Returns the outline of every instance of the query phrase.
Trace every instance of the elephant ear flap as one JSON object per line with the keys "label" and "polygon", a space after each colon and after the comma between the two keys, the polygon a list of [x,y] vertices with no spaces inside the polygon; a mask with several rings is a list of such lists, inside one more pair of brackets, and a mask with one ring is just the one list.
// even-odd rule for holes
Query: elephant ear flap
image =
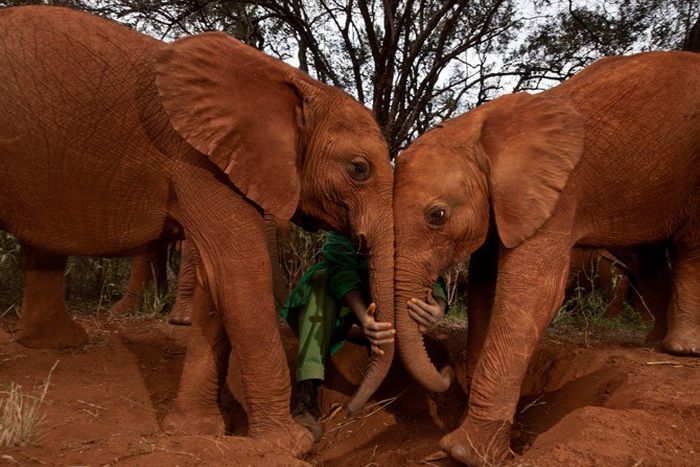
{"label": "elephant ear flap", "polygon": [[300,101],[294,87],[284,81],[289,72],[288,66],[222,33],[205,33],[200,35],[181,39],[164,46],[156,58],[155,71],[157,88],[172,126],[193,148],[210,158],[245,196],[280,219],[290,219],[296,210],[300,192],[297,115]]}
{"label": "elephant ear flap", "polygon": [[488,168],[492,205],[497,229],[502,243],[508,248],[513,248],[529,237],[549,219],[570,176],[580,159],[583,151],[584,135],[583,119],[575,109],[562,100],[548,97],[519,93],[500,98],[492,103],[483,123],[480,142],[486,157],[485,164]]}

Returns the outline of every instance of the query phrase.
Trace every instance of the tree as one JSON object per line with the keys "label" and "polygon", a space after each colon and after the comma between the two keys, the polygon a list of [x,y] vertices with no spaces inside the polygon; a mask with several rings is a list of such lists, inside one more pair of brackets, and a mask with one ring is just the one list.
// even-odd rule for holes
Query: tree
{"label": "tree", "polygon": [[[159,38],[167,40],[208,30],[224,31],[259,49],[293,64],[321,81],[344,89],[373,110],[387,139],[392,157],[418,135],[437,123],[507,92],[547,88],[569,77],[602,56],[654,49],[675,49],[692,39],[691,28],[699,13],[697,0],[381,0],[46,0],[83,9],[112,18]],[[28,3],[21,0],[8,0],[5,4]]]}
{"label": "tree", "polygon": [[693,26],[688,33],[687,37],[684,43],[683,48],[685,50],[700,52],[700,15]]}
{"label": "tree", "polygon": [[291,62],[317,79],[344,89],[373,110],[387,138],[392,156],[419,134],[438,122],[493,97],[499,91],[499,78],[508,74],[498,66],[498,54],[503,53],[522,25],[522,20],[517,17],[514,0],[469,0],[449,1],[427,0],[316,0],[257,0],[251,1],[153,0],[65,0],[70,5],[112,18],[159,38],[168,39],[207,30],[223,30],[270,54]]}
{"label": "tree", "polygon": [[510,67],[518,70],[519,79],[513,90],[547,88],[573,75],[600,57],[653,50],[672,50],[682,48],[682,44],[689,39],[694,20],[700,15],[700,7],[697,0],[600,0],[593,2],[566,0],[556,2],[546,1],[539,2],[539,9],[549,8],[548,20],[536,24],[520,47],[513,51],[508,62]]}

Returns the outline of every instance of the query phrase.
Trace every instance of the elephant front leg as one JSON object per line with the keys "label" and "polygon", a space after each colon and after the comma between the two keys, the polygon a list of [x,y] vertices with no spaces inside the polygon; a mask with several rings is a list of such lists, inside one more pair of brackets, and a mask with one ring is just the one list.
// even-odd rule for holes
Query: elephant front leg
{"label": "elephant front leg", "polygon": [[[314,438],[310,431],[293,421],[290,411],[291,390],[289,372],[279,329],[278,317],[273,305],[270,278],[262,274],[253,274],[246,283],[236,284],[236,306],[225,307],[232,312],[226,312],[223,317],[226,330],[232,345],[234,354],[239,364],[249,425],[249,436],[268,440],[290,451],[297,457],[311,449]],[[268,269],[261,267],[252,269],[258,271]]]}
{"label": "elephant front leg", "polygon": [[193,270],[192,312],[192,328],[181,379],[179,392],[174,407],[164,419],[162,425],[164,431],[182,432],[212,435],[224,434],[225,422],[218,403],[220,390],[225,381],[228,367],[228,359],[231,348],[220,315],[214,309],[206,288],[195,280]]}
{"label": "elephant front leg", "polygon": [[64,299],[64,275],[67,257],[49,253],[29,247],[23,246],[25,276],[24,293],[21,306],[18,341],[22,345],[33,348],[60,348],[80,346],[88,342],[88,336],[82,327],[71,318],[66,309]]}
{"label": "elephant front leg", "polygon": [[[185,178],[178,192],[183,224],[188,238],[193,244],[202,265],[197,269],[212,300],[214,309],[219,313],[236,359],[239,363],[250,436],[265,439],[284,448],[297,455],[307,452],[314,442],[311,433],[293,421],[290,411],[291,386],[289,373],[278,325],[278,316],[274,306],[270,260],[265,243],[265,235],[262,215],[254,206],[224,184],[203,178],[202,182]],[[183,382],[190,376],[183,374]]]}
{"label": "elephant front leg", "polygon": [[481,465],[504,459],[509,452],[511,427],[520,392],[521,385],[531,357],[541,336],[563,299],[569,261],[569,245],[554,249],[548,242],[530,241],[513,250],[502,251],[498,266],[498,274],[494,306],[484,345],[481,351],[471,384],[467,417],[459,428],[442,438],[440,447],[454,458],[470,465]]}

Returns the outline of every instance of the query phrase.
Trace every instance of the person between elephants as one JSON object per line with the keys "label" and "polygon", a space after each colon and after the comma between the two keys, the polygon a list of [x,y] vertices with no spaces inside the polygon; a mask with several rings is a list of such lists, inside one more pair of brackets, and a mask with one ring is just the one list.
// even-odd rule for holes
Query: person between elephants
{"label": "person between elephants", "polygon": [[[371,300],[367,256],[356,249],[348,237],[334,232],[327,232],[322,247],[322,260],[307,271],[295,286],[281,312],[299,339],[299,346],[295,377],[297,382],[293,413],[298,422],[310,429],[318,440],[322,434],[322,428],[315,418],[319,415],[316,403],[318,388],[325,380],[325,360],[341,348],[353,324],[361,326],[373,353],[383,355],[382,345],[393,342],[395,331],[391,323],[375,321],[376,306]],[[447,296],[444,284],[440,278],[433,286],[431,304],[414,297],[409,303],[409,313],[423,333],[443,315],[447,307]]]}

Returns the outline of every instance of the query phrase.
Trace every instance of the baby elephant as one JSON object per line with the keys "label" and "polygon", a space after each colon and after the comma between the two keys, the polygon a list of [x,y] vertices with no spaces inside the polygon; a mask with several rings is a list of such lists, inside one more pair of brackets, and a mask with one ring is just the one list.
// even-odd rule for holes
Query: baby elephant
{"label": "baby elephant", "polygon": [[[64,303],[63,276],[67,255],[132,256],[186,234],[201,261],[194,290],[193,326],[176,402],[163,423],[165,429],[204,434],[224,432],[218,397],[231,353],[240,365],[251,438],[270,440],[298,456],[312,448],[312,434],[292,420],[289,403],[292,390],[274,304],[271,264],[265,242],[264,211],[310,228],[326,228],[345,233],[366,245],[379,319],[392,319],[394,255],[392,203],[393,177],[387,145],[371,112],[347,94],[222,33],[211,32],[164,43],[116,23],[70,9],[39,6],[0,9],[0,228],[16,235],[25,250],[25,286],[18,339],[30,347],[70,347],[86,343],[86,332],[67,314]],[[382,358],[374,358],[353,403],[361,406],[379,385],[391,364],[392,346]]]}
{"label": "baby elephant", "polygon": [[394,194],[396,257],[395,290],[397,341],[403,362],[416,379],[432,390],[445,390],[451,379],[435,369],[425,352],[419,331],[406,312],[409,298],[425,295],[441,270],[471,254],[470,263],[468,352],[473,373],[467,417],[460,428],[442,438],[441,447],[456,459],[472,465],[503,458],[509,449],[509,435],[521,384],[531,356],[540,337],[563,300],[572,246],[626,247],[661,242],[669,244],[673,291],[668,309],[668,329],[662,344],[669,353],[700,355],[700,55],[687,52],[656,52],[602,59],[559,86],[536,95],[521,93],[501,97],[425,133],[397,159]]}

